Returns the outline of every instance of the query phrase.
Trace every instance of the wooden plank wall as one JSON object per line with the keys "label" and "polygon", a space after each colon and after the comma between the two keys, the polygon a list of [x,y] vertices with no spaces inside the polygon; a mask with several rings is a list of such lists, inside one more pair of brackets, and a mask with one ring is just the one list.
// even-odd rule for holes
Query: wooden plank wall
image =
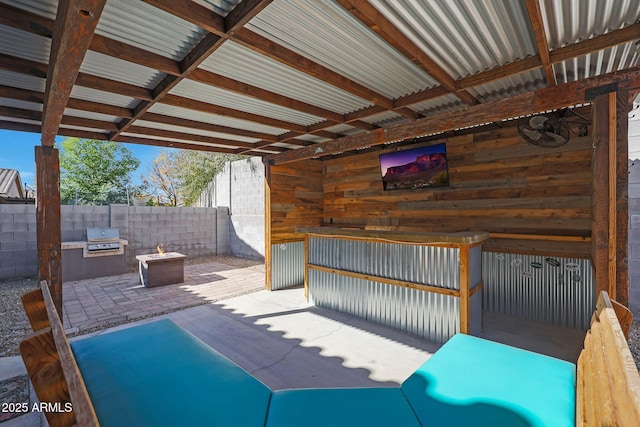
{"label": "wooden plank wall", "polygon": [[[496,236],[482,246],[486,250],[588,257],[590,252],[592,201],[592,151],[593,137],[590,127],[588,136],[582,137],[572,134],[569,142],[560,148],[540,148],[527,143],[519,136],[514,121],[505,123],[503,128],[421,144],[426,146],[446,141],[450,181],[449,187],[413,190],[383,191],[378,156],[383,150],[374,150],[361,154],[324,161],[323,225],[408,230],[439,231],[485,230]],[[580,111],[590,119],[591,113],[589,108]]]}
{"label": "wooden plank wall", "polygon": [[271,192],[265,192],[268,198],[267,206],[270,216],[267,233],[270,234],[270,244],[299,240],[304,240],[304,235],[295,233],[295,227],[314,227],[322,225],[323,177],[323,163],[314,159],[289,164],[269,166],[268,179],[267,183]]}

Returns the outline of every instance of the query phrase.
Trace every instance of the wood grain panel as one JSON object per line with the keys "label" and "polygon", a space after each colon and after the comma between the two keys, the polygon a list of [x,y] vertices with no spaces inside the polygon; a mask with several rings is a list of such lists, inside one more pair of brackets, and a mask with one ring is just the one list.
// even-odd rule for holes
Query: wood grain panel
{"label": "wood grain panel", "polygon": [[313,227],[322,225],[323,209],[323,163],[314,159],[301,162],[274,166],[269,166],[268,181],[269,193],[265,196],[269,199],[267,205],[270,219],[267,232],[270,236],[270,244],[295,240],[303,240],[305,235],[294,232],[297,227]]}
{"label": "wood grain panel", "polygon": [[[448,187],[415,190],[383,191],[379,165],[379,154],[396,149],[390,146],[357,155],[324,161],[322,220],[323,225],[402,230],[454,232],[472,230],[484,230],[494,233],[526,235],[577,236],[585,240],[564,241],[555,239],[499,238],[486,242],[487,248],[522,253],[551,253],[558,255],[585,257],[589,255],[592,217],[592,133],[580,137],[573,133],[567,145],[555,148],[542,148],[526,143],[518,134],[515,120],[500,128],[428,143],[446,142],[450,182]],[[590,107],[580,110],[583,115],[590,116]],[[286,164],[290,168],[298,163]],[[412,148],[406,145],[398,149]]]}

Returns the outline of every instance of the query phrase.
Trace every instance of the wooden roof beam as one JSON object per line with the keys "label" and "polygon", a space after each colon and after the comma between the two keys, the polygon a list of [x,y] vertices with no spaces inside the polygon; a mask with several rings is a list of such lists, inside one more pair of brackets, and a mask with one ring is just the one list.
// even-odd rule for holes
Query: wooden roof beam
{"label": "wooden roof beam", "polygon": [[[162,99],[181,81],[186,78],[205,60],[225,42],[226,36],[225,32],[227,25],[225,18],[202,6],[192,2],[179,2],[163,0],[148,0],[149,3],[188,21],[195,15],[199,17],[206,17],[206,25],[209,32],[184,58],[179,65],[179,74],[174,76],[168,75],[153,89],[153,99],[141,102],[136,108],[133,117],[120,121],[119,130],[111,135],[112,140],[128,129],[136,120],[144,115],[154,104]],[[257,3],[253,1],[242,6],[239,12],[235,13],[231,30],[235,31],[235,26],[255,16],[268,2]]]}
{"label": "wooden roof beam", "polygon": [[[217,20],[214,26],[207,20],[212,12],[201,6],[190,3],[188,7],[181,2],[176,2],[168,0],[145,0],[146,2],[162,8],[162,9],[217,35],[224,38],[229,38],[263,55],[282,63],[303,73],[319,79],[343,90],[391,110],[395,108],[392,100],[295,52],[243,27],[251,18],[269,4],[269,1],[245,0],[235,8],[238,12],[230,13],[223,30]],[[410,109],[400,108],[396,112],[413,119],[418,115]]]}
{"label": "wooden roof beam", "polygon": [[[80,110],[121,117],[131,117],[133,113],[130,109],[116,106],[78,99],[74,98],[70,98],[67,104],[67,108]],[[6,86],[0,84],[0,97],[15,99],[34,103],[43,104],[44,100],[44,93]]]}
{"label": "wooden roof beam", "polygon": [[156,129],[143,126],[132,126],[128,129],[128,133],[135,133],[135,134],[152,136],[189,141],[226,146],[230,148],[249,148],[254,146],[254,143],[233,140],[188,133],[161,129]]}
{"label": "wooden roof beam", "polygon": [[[550,51],[549,54],[551,64],[562,62],[573,58],[585,55],[601,50],[640,39],[640,23],[636,23],[627,27],[588,39]],[[473,75],[462,79],[458,81],[458,86],[462,88],[467,88],[476,86],[487,83],[515,74],[534,70],[543,66],[542,60],[539,54],[490,70]]]}
{"label": "wooden roof beam", "polygon": [[462,110],[447,112],[408,123],[396,125],[385,129],[378,129],[362,134],[350,136],[266,157],[268,164],[280,164],[369,147],[395,141],[429,135],[438,132],[445,132],[470,126],[475,126],[491,122],[499,122],[505,119],[561,108],[585,102],[585,93],[588,89],[616,82],[619,90],[628,90],[631,94],[640,88],[640,65],[629,69],[542,89],[489,103],[472,106]]}
{"label": "wooden roof beam", "polygon": [[170,125],[202,130],[240,136],[260,140],[265,140],[273,142],[278,142],[278,137],[275,135],[239,129],[188,119],[147,112],[140,120],[148,121]]}
{"label": "wooden roof beam", "polygon": [[556,79],[550,59],[549,50],[545,28],[539,0],[526,0],[526,5],[529,17],[533,30],[546,79],[548,86],[554,86],[557,84]]}
{"label": "wooden roof beam", "polygon": [[65,109],[82,62],[90,44],[106,0],[60,0],[58,4],[57,15],[53,33],[45,93],[42,123],[42,146],[53,146]]}
{"label": "wooden roof beam", "polygon": [[[393,100],[386,97],[356,82],[317,63],[256,33],[246,29],[240,29],[232,39],[250,49],[262,55],[273,59],[298,71],[323,81],[331,85],[375,104],[383,107],[388,110],[394,110]],[[397,112],[412,119],[417,117],[416,113],[411,110],[402,109],[398,109]]]}
{"label": "wooden roof beam", "polygon": [[456,81],[401,31],[391,23],[388,19],[366,0],[337,0],[341,5],[400,52],[437,81],[451,93],[457,96],[466,104],[473,105],[477,104],[478,100],[466,90],[457,88]]}

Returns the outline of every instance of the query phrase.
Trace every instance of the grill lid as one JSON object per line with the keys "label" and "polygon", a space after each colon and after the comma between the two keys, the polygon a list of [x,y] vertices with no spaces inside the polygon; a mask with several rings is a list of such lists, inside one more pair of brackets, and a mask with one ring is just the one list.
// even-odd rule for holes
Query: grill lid
{"label": "grill lid", "polygon": [[88,243],[95,243],[118,242],[119,240],[119,230],[116,228],[87,228],[86,232],[87,234],[87,239]]}

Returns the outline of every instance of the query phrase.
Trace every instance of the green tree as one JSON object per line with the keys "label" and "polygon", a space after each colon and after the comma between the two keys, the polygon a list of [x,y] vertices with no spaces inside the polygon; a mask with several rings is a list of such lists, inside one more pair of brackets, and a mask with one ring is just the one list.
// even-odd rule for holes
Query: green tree
{"label": "green tree", "polygon": [[62,203],[71,203],[93,205],[99,205],[115,203],[128,203],[130,197],[140,192],[140,188],[130,186],[130,175],[140,165],[140,161],[122,144],[89,139],[67,138],[59,144],[61,176],[60,185]]}
{"label": "green tree", "polygon": [[176,157],[176,166],[180,180],[183,194],[185,199],[185,204],[190,205],[194,203],[212,180],[222,169],[226,162],[246,158],[246,156],[199,151],[183,150],[178,153]]}

